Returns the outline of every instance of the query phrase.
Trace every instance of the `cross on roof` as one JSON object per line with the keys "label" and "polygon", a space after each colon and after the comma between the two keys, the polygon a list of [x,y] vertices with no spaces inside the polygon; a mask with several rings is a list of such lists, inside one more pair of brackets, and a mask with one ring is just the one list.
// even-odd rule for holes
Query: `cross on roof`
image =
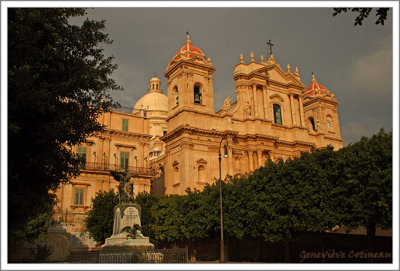
{"label": "cross on roof", "polygon": [[272,46],[273,46],[275,45],[271,43],[271,41],[270,39],[267,43],[267,45],[269,45],[270,49],[270,53],[272,56]]}

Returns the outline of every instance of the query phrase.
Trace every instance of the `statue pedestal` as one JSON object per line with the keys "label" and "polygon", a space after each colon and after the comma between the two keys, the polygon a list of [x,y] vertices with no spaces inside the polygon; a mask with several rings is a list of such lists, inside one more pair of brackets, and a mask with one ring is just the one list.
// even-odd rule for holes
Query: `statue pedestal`
{"label": "statue pedestal", "polygon": [[154,245],[149,242],[149,237],[143,236],[139,230],[141,226],[140,217],[140,213],[138,209],[140,206],[130,203],[123,203],[117,205],[114,212],[114,218],[113,233],[111,237],[106,239],[104,245],[100,247],[103,250],[114,249],[125,250],[134,249],[145,250],[150,249],[154,249]]}
{"label": "statue pedestal", "polygon": [[149,242],[149,238],[147,237],[131,238],[128,233],[121,233],[119,234],[113,235],[105,240],[105,244],[101,247],[102,251],[104,249],[115,249],[113,248],[126,249],[133,248],[141,250],[154,249],[154,245]]}

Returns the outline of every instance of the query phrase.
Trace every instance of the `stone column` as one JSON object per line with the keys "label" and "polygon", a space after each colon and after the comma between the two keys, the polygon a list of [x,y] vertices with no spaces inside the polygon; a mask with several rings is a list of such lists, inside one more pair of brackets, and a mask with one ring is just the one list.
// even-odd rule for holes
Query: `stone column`
{"label": "stone column", "polygon": [[252,101],[253,99],[253,115],[254,117],[258,117],[258,112],[256,106],[256,85],[253,84],[252,87],[253,97]]}
{"label": "stone column", "polygon": [[262,157],[262,150],[257,150],[258,160],[258,167],[259,167],[263,166]]}
{"label": "stone column", "polygon": [[269,103],[270,105],[269,97],[268,95],[266,86],[265,85],[263,89],[264,99],[264,105],[265,119],[269,120],[270,118],[270,114]]}
{"label": "stone column", "polygon": [[291,112],[292,125],[294,126],[294,111],[293,113],[294,109],[293,98],[293,94],[291,93],[289,94],[290,98],[290,102]]}
{"label": "stone column", "polygon": [[233,176],[233,150],[230,146],[228,149],[228,174],[232,176]]}
{"label": "stone column", "polygon": [[299,106],[300,104],[299,109],[300,107],[299,111],[300,109],[300,116],[301,126],[303,127],[305,126],[304,119],[303,101],[303,100],[302,96],[299,96]]}
{"label": "stone column", "polygon": [[[190,164],[190,149],[186,147],[187,148],[183,148],[182,153],[183,151],[183,160],[181,164],[183,164],[181,166],[182,170],[180,178],[181,184],[179,189],[180,193],[184,193],[184,190],[189,186],[192,190],[195,186],[196,188],[197,176],[197,171],[195,171],[195,176],[190,176],[191,167]],[[223,180],[223,176],[222,174],[222,178]]]}
{"label": "stone column", "polygon": [[252,166],[254,166],[253,157],[253,151],[251,150],[246,151],[248,152],[249,162],[249,171],[254,171],[254,167]]}
{"label": "stone column", "polygon": [[146,167],[146,164],[144,160],[145,159],[147,155],[146,154],[146,143],[142,142],[140,144],[141,149],[138,153],[138,167]]}
{"label": "stone column", "polygon": [[263,85],[262,94],[262,106],[263,104],[261,115],[262,113],[263,118],[265,119],[267,118],[266,109],[267,108],[266,105],[266,92],[265,94],[266,90],[265,92],[266,87],[264,86]]}

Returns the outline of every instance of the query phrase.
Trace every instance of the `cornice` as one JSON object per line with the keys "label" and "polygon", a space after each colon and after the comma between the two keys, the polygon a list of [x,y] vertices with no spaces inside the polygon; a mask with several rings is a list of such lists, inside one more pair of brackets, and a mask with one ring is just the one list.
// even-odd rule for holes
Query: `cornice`
{"label": "cornice", "polygon": [[318,97],[303,96],[303,107],[308,106],[314,103],[319,102],[321,101],[332,105],[336,106],[340,103],[334,98],[327,98],[328,96],[324,95],[326,96]]}
{"label": "cornice", "polygon": [[326,139],[336,141],[343,142],[343,139],[334,137],[326,136],[323,137]]}
{"label": "cornice", "polygon": [[150,140],[152,136],[147,134],[142,134],[138,133],[128,132],[111,129],[106,129],[104,133],[107,135],[112,136],[116,136],[121,138],[125,138],[143,140]]}
{"label": "cornice", "polygon": [[238,132],[234,131],[223,131],[225,132],[213,130],[203,129],[198,128],[187,125],[181,125],[159,139],[163,140],[164,142],[168,142],[181,135],[185,133],[192,135],[214,136],[216,137],[229,136],[234,136],[238,135]]}
{"label": "cornice", "polygon": [[197,111],[197,110],[185,107],[183,107],[173,113],[173,115],[168,116],[167,121],[175,117],[179,114],[183,112],[189,112],[212,117],[216,117],[223,118],[222,116],[215,114],[217,113],[211,112]]}
{"label": "cornice", "polygon": [[171,74],[172,74],[180,67],[185,64],[196,68],[205,69],[212,73],[217,69],[214,66],[210,65],[203,64],[196,62],[192,61],[192,59],[181,59],[177,61],[176,61],[167,67],[166,71],[164,72],[164,76],[168,78]]}

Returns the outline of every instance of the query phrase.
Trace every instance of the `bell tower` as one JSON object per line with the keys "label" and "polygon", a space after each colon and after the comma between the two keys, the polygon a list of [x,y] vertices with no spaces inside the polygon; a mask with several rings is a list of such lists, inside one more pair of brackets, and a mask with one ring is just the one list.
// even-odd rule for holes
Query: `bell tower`
{"label": "bell tower", "polygon": [[214,113],[213,88],[213,72],[216,70],[211,63],[211,58],[206,59],[204,53],[198,48],[192,45],[189,34],[187,32],[187,39],[185,44],[172,58],[169,62],[164,75],[167,79],[168,111],[169,113],[168,117],[171,118],[185,110],[199,112]]}
{"label": "bell tower", "polygon": [[312,76],[312,81],[310,86],[305,89],[303,93],[304,101],[304,108],[305,120],[309,133],[317,138],[317,146],[325,146],[329,144],[333,145],[335,149],[339,149],[343,147],[340,131],[339,121],[337,107],[339,103],[334,96],[327,88],[316,81],[314,73]]}

